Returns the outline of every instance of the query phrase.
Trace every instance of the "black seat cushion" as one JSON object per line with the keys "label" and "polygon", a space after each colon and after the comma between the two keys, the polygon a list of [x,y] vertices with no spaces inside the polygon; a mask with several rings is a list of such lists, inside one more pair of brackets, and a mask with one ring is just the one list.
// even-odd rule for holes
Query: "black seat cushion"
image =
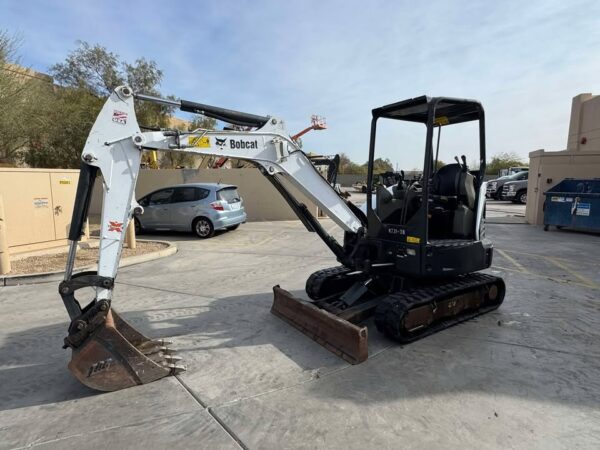
{"label": "black seat cushion", "polygon": [[459,187],[460,174],[463,168],[458,164],[449,164],[440,168],[435,174],[432,181],[432,192],[434,195],[454,197],[459,195],[458,185]]}

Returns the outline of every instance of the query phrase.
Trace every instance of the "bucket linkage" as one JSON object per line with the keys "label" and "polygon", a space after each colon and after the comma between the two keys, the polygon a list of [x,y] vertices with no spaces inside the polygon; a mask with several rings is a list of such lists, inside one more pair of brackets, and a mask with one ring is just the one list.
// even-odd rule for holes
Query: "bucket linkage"
{"label": "bucket linkage", "polygon": [[113,391],[151,382],[186,369],[179,362],[181,358],[174,355],[175,351],[167,346],[171,343],[162,339],[152,340],[145,336],[124,320],[110,305],[110,300],[94,300],[82,310],[74,295],[76,290],[85,287],[99,287],[111,289],[115,282],[110,278],[98,276],[95,272],[81,272],[62,282],[59,287],[59,291],[71,318],[68,335],[65,339],[63,348],[72,348],[72,356],[68,368],[79,381],[90,388],[102,391]]}

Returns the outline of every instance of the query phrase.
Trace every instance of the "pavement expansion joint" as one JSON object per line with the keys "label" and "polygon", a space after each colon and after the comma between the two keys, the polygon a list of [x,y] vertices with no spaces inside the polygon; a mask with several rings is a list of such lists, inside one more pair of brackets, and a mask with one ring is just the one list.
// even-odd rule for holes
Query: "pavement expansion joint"
{"label": "pavement expansion joint", "polygon": [[216,414],[212,408],[207,406],[197,394],[182,380],[180,376],[176,375],[174,377],[188,393],[219,425],[223,430],[225,432],[238,444],[241,449],[247,450],[248,448],[232,429],[228,425],[222,421],[220,417]]}
{"label": "pavement expansion joint", "polygon": [[176,294],[189,296],[194,297],[199,297],[210,300],[218,300],[214,297],[206,296],[188,292],[162,288],[145,285],[140,285],[133,283],[119,281],[114,284],[120,284],[138,288],[148,289],[162,292],[166,292]]}
{"label": "pavement expansion joint", "polygon": [[152,417],[148,419],[135,422],[117,425],[89,431],[82,433],[76,433],[63,436],[59,438],[45,440],[41,439],[31,442],[24,446],[16,447],[15,450],[20,450],[35,447],[40,445],[44,445],[61,442],[74,438],[99,433],[104,433],[108,431],[138,426],[143,424],[150,423],[160,418],[171,418],[186,414],[190,414],[191,411],[184,411],[182,412],[178,412],[161,416]]}

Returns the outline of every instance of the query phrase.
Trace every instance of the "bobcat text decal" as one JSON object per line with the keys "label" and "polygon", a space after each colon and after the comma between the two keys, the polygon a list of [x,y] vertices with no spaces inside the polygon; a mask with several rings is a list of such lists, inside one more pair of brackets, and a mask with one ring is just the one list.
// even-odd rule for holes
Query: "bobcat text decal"
{"label": "bobcat text decal", "polygon": [[254,149],[258,148],[258,145],[257,140],[251,141],[247,141],[230,139],[230,140],[229,144],[231,149]]}

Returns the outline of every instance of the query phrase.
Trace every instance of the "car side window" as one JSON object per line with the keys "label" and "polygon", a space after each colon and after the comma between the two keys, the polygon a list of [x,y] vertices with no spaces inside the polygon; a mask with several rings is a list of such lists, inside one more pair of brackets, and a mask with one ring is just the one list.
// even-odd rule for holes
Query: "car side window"
{"label": "car side window", "polygon": [[528,172],[522,172],[522,173],[519,177],[520,180],[523,180],[528,178]]}
{"label": "car side window", "polygon": [[169,204],[174,190],[172,189],[164,189],[154,193],[149,196],[149,200],[148,202],[149,206]]}
{"label": "car side window", "polygon": [[175,191],[171,203],[190,202],[197,200],[197,189],[193,187],[180,187],[175,189]]}
{"label": "car side window", "polygon": [[209,196],[210,192],[209,190],[201,188],[196,188],[197,194],[197,200],[201,200],[206,198]]}
{"label": "car side window", "polygon": [[140,206],[144,207],[148,206],[149,198],[150,197],[146,196],[139,200],[139,202],[138,202]]}

